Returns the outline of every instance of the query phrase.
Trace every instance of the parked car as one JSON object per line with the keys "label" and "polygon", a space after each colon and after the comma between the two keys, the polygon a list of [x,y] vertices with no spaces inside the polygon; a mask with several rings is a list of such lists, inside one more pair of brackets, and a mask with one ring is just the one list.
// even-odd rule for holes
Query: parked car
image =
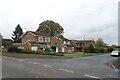
{"label": "parked car", "polygon": [[120,51],[116,50],[115,50],[111,52],[111,56],[118,56],[119,58],[120,54]]}

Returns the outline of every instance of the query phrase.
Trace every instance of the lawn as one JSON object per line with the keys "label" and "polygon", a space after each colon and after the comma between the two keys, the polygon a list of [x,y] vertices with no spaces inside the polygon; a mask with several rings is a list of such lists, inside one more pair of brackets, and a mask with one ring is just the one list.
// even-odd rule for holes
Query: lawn
{"label": "lawn", "polygon": [[77,52],[73,53],[64,53],[64,56],[71,57],[81,56],[90,55],[92,53],[85,53],[85,54],[82,52]]}

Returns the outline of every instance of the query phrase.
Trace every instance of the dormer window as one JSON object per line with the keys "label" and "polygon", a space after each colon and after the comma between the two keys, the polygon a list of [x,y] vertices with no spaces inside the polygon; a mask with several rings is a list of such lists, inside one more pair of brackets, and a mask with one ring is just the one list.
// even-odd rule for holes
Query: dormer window
{"label": "dormer window", "polygon": [[43,38],[41,36],[40,38],[39,36],[38,41],[43,42]]}

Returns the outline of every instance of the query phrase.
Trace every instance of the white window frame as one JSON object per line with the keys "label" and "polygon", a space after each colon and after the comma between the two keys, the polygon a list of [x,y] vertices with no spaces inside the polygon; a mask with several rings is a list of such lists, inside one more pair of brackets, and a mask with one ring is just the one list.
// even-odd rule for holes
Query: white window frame
{"label": "white window frame", "polygon": [[50,42],[50,38],[48,37],[46,37],[45,40],[45,42]]}
{"label": "white window frame", "polygon": [[62,43],[66,44],[68,42],[65,41]]}
{"label": "white window frame", "polygon": [[67,44],[70,45],[70,41],[67,41]]}
{"label": "white window frame", "polygon": [[43,42],[43,37],[39,37],[38,40],[39,42]]}

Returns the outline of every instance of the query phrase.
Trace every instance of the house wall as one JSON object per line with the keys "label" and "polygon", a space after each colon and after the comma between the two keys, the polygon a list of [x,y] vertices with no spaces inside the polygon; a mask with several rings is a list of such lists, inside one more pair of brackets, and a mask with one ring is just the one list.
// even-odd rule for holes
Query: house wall
{"label": "house wall", "polygon": [[57,45],[62,46],[62,42],[63,43],[61,39],[54,37],[55,38],[51,38],[51,46]]}
{"label": "house wall", "polygon": [[69,49],[65,46],[64,45],[62,39],[54,37],[55,38],[51,38],[51,46],[57,45],[58,47],[59,45],[59,52],[62,52],[62,47],[64,47],[64,52],[67,52],[68,50]]}
{"label": "house wall", "polygon": [[90,41],[83,43],[85,42],[81,42],[77,41],[76,43],[75,41],[75,51],[77,52],[81,52],[82,51],[84,47],[89,47],[89,46],[91,43],[94,47],[95,46],[95,42],[93,41],[94,42]]}
{"label": "house wall", "polygon": [[26,43],[28,41],[38,41],[38,37],[33,35],[31,34],[33,33],[27,32],[26,35],[25,34],[22,38],[22,43]]}
{"label": "house wall", "polygon": [[24,50],[29,51],[31,51],[31,47],[32,48],[30,44],[28,43],[26,43],[24,47]]}

